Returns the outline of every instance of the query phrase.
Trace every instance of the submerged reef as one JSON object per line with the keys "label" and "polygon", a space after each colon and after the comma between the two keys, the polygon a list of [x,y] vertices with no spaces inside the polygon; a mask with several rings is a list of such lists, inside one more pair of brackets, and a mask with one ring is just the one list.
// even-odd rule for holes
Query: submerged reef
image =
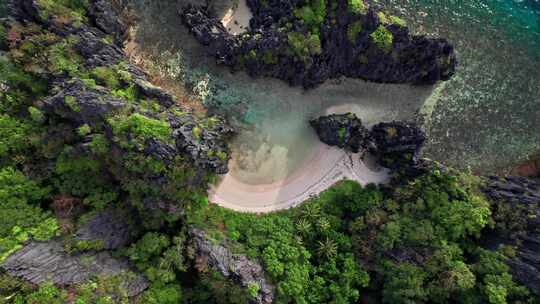
{"label": "submerged reef", "polygon": [[377,12],[367,7],[362,0],[358,1],[343,0],[293,1],[284,0],[270,1],[248,0],[247,4],[253,13],[249,31],[236,36],[229,33],[220,21],[213,16],[209,7],[197,5],[187,5],[182,13],[184,22],[198,41],[207,47],[209,54],[215,56],[218,63],[237,69],[246,70],[249,75],[256,76],[272,77],[284,80],[294,86],[301,85],[307,88],[315,87],[330,78],[349,77],[384,83],[432,84],[440,80],[447,80],[454,74],[457,62],[453,47],[446,39],[437,39],[411,35],[404,21],[394,16],[388,16],[381,12]]}

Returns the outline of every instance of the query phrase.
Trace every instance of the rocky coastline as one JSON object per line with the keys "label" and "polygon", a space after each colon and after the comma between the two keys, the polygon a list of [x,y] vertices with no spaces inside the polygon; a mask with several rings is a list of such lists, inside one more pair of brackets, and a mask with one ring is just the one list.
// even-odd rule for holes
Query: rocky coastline
{"label": "rocky coastline", "polygon": [[353,8],[347,0],[323,1],[325,7],[311,8],[307,1],[265,1],[251,0],[246,3],[253,13],[249,31],[240,35],[231,35],[220,21],[212,15],[212,7],[197,5],[187,5],[182,12],[184,22],[199,42],[206,46],[209,54],[216,57],[217,62],[230,67],[234,70],[245,70],[252,76],[277,78],[286,81],[292,86],[315,87],[328,79],[343,77],[359,78],[370,81],[384,83],[433,84],[438,81],[447,80],[454,74],[457,62],[453,47],[447,40],[411,35],[402,20],[370,9],[360,1],[362,8]]}

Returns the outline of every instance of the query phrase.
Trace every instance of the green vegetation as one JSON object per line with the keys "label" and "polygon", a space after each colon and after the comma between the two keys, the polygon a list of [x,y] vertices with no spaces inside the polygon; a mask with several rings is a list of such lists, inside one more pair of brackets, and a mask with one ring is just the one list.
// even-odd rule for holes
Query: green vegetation
{"label": "green vegetation", "polygon": [[393,40],[393,35],[385,26],[381,25],[374,31],[374,32],[370,34],[370,36],[375,44],[382,50],[385,52],[389,52],[392,48]]}
{"label": "green vegetation", "polygon": [[172,139],[172,130],[167,122],[162,121],[147,117],[138,113],[134,113],[127,117],[123,116],[119,116],[111,119],[109,121],[113,129],[114,134],[117,136],[125,136],[129,133],[132,137],[131,142],[120,142],[124,146],[129,146],[133,144],[142,146],[148,138],[152,138],[160,140],[164,142],[170,142]]}
{"label": "green vegetation", "polygon": [[350,12],[357,14],[366,14],[368,9],[367,5],[365,4],[364,0],[348,0],[348,7]]}
{"label": "green vegetation", "polygon": [[89,6],[88,0],[37,0],[38,3],[41,9],[40,14],[41,18],[46,19],[52,17],[56,18],[65,22],[72,22],[76,25],[80,26],[81,23],[86,21],[86,11]]}
{"label": "green vegetation", "polygon": [[[433,302],[442,303],[458,299],[464,303],[474,298],[476,302],[491,301],[496,295],[505,294],[506,299],[525,300],[529,297],[527,290],[513,283],[503,254],[484,251],[479,257],[471,243],[490,222],[490,207],[478,190],[478,180],[465,175],[453,175],[436,171],[388,191],[371,186],[364,188],[354,182],[343,182],[300,207],[282,212],[264,215],[240,214],[213,206],[191,213],[189,217],[191,223],[205,229],[217,241],[227,238],[238,242],[234,250],[262,260],[266,270],[278,285],[278,300],[304,303],[353,302],[368,284],[370,275],[382,279],[373,288],[382,290],[385,303],[410,303]],[[418,253],[423,252],[422,262],[411,260],[399,263],[387,258],[387,252],[394,250],[414,250]],[[494,263],[486,261],[486,253],[500,261],[498,270],[492,270],[488,276],[482,268]]]}
{"label": "green vegetation", "polygon": [[49,213],[43,211],[40,207],[40,203],[49,195],[50,189],[40,187],[38,184],[30,180],[20,172],[10,167],[5,167],[0,170],[0,217],[2,220],[0,223],[0,262],[10,254],[21,247],[23,242],[31,238],[39,240],[46,240],[55,236],[58,226],[55,219],[50,217]]}
{"label": "green vegetation", "polygon": [[392,15],[389,18],[390,23],[398,25],[402,27],[406,27],[407,25],[406,21],[403,19],[399,17]]}
{"label": "green vegetation", "polygon": [[29,130],[30,126],[23,122],[8,115],[0,114],[0,159],[6,157],[10,153],[18,153],[26,149],[29,144],[28,141]]}
{"label": "green vegetation", "polygon": [[381,11],[377,13],[379,20],[382,24],[395,24],[400,26],[405,27],[407,26],[406,21],[401,18],[394,15],[388,15]]}
{"label": "green vegetation", "polygon": [[288,33],[288,42],[294,54],[300,58],[304,60],[309,56],[320,55],[322,52],[321,43],[318,35],[312,34],[307,36],[301,33],[296,32]]}
{"label": "green vegetation", "polygon": [[312,34],[318,35],[320,31],[320,26],[324,21],[326,17],[326,0],[308,0],[309,4],[298,9],[294,11],[295,16],[303,21],[307,25],[310,30]]}
{"label": "green vegetation", "polygon": [[349,25],[347,31],[347,36],[350,42],[354,44],[356,43],[359,33],[361,33],[363,29],[362,23],[361,21],[357,21],[350,24]]}

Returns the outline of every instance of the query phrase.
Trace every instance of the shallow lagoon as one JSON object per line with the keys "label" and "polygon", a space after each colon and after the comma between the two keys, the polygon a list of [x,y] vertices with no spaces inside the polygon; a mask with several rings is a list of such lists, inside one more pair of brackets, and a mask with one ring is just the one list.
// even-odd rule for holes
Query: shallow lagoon
{"label": "shallow lagoon", "polygon": [[[476,171],[493,172],[527,156],[540,146],[540,75],[538,51],[539,32],[531,18],[539,16],[534,13],[524,18],[511,18],[512,24],[503,18],[509,12],[508,7],[502,5],[502,12],[491,7],[493,1],[467,1],[467,5],[459,1],[373,1],[375,5],[393,8],[394,13],[407,19],[413,31],[429,33],[446,37],[456,44],[460,64],[457,75],[450,81],[433,87],[418,87],[399,85],[383,85],[348,79],[333,80],[316,89],[305,92],[300,88],[291,88],[281,81],[270,79],[251,79],[242,72],[230,73],[228,69],[216,67],[213,59],[205,55],[204,48],[195,41],[181,23],[175,1],[155,1],[133,0],[135,9],[140,16],[140,26],[134,33],[137,52],[152,61],[163,75],[173,81],[190,83],[199,97],[214,111],[230,115],[241,132],[231,145],[235,156],[231,164],[233,176],[248,183],[268,183],[281,179],[303,165],[312,155],[317,139],[306,121],[331,109],[338,112],[354,111],[368,124],[395,119],[417,119],[424,124],[430,138],[426,151],[427,156],[457,167],[471,166]],[[521,35],[511,35],[505,25],[510,25]],[[523,21],[527,26],[521,27]]]}

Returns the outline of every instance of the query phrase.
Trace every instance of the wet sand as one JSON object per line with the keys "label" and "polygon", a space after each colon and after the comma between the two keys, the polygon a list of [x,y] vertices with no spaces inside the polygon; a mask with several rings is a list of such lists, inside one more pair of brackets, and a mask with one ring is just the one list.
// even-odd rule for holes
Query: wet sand
{"label": "wet sand", "polygon": [[228,9],[223,17],[221,21],[224,26],[231,34],[236,35],[240,34],[246,31],[249,27],[249,23],[252,16],[251,12],[247,5],[245,0],[239,0]]}
{"label": "wet sand", "polygon": [[371,183],[385,183],[388,179],[388,170],[381,168],[377,171],[371,171],[360,159],[360,154],[349,154],[340,149],[320,144],[314,157],[306,163],[303,167],[284,179],[273,183],[253,185],[240,181],[231,174],[225,175],[219,183],[211,189],[209,198],[211,202],[236,211],[262,213],[286,209],[294,207],[326,190],[339,181],[347,179],[356,181],[363,185]]}

